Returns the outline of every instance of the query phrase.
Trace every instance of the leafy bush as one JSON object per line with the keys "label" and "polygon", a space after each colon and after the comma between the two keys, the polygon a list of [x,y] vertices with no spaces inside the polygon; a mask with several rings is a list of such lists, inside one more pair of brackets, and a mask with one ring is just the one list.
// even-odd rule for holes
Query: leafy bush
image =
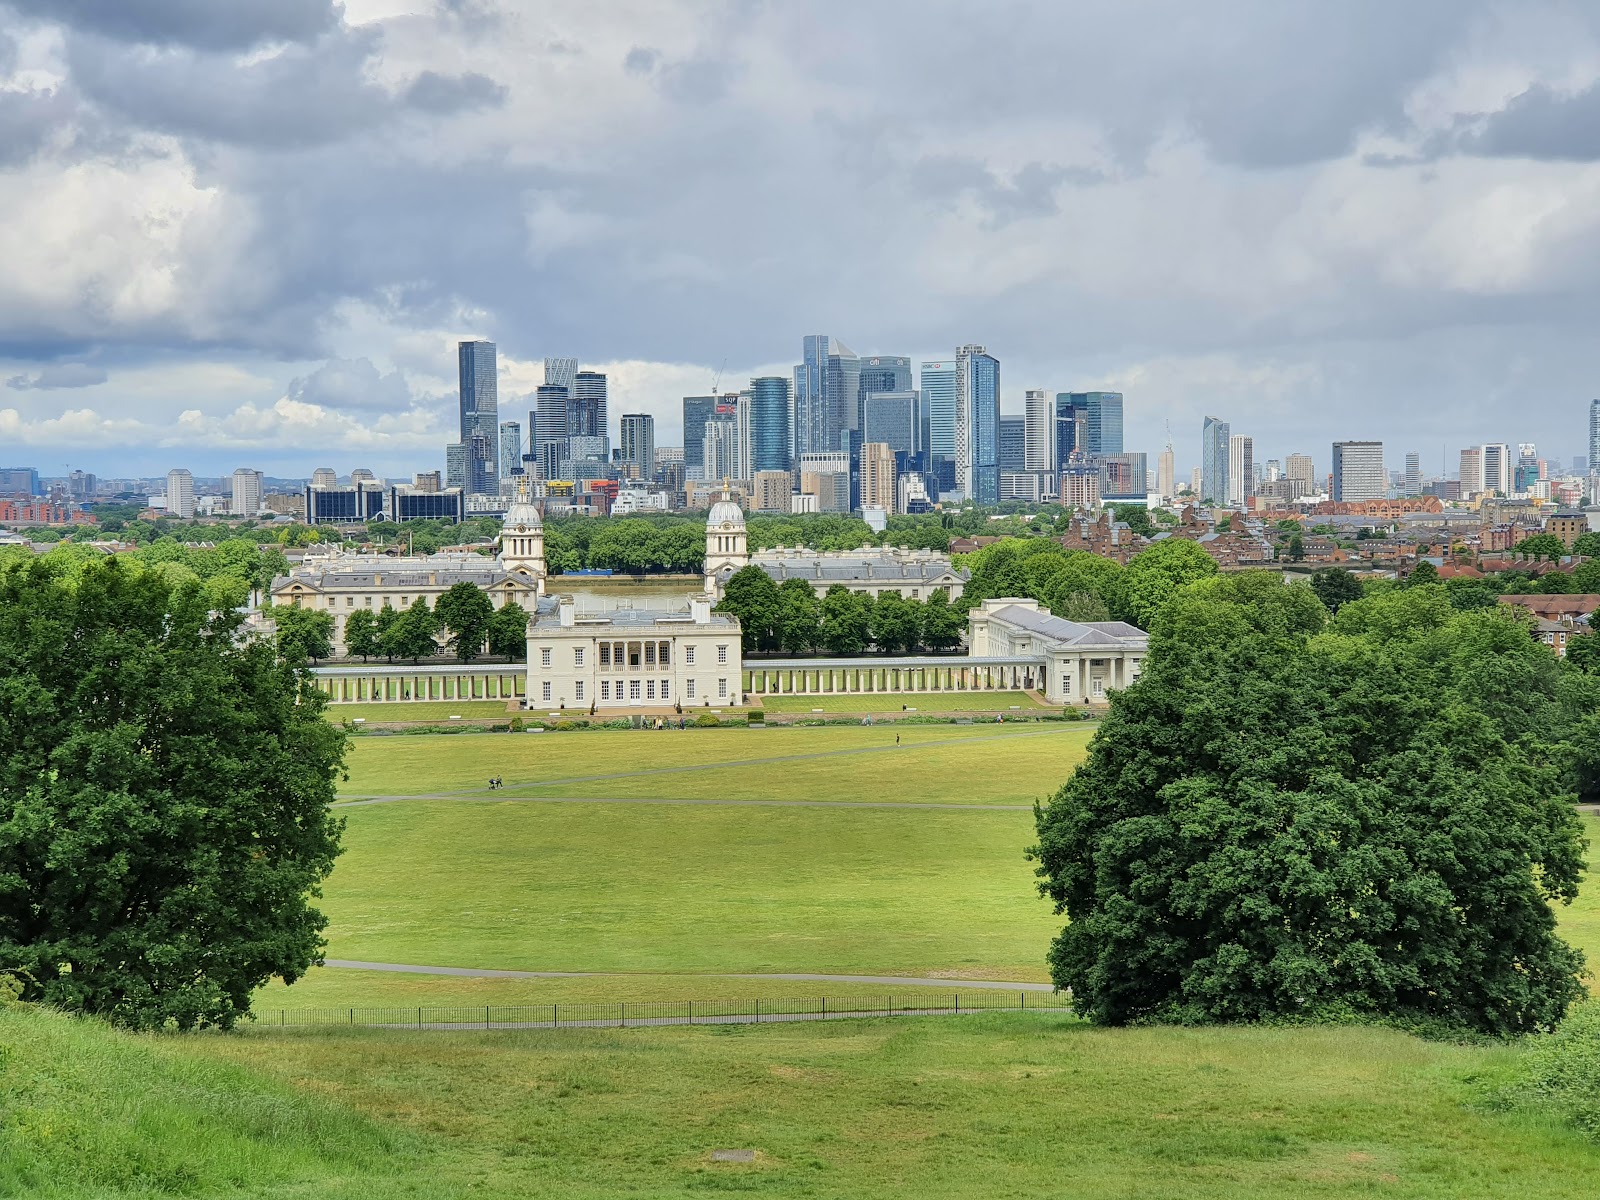
{"label": "leafy bush", "polygon": [[1555,1030],[1527,1038],[1509,1077],[1490,1094],[1490,1106],[1502,1110],[1529,1110],[1558,1117],[1582,1130],[1593,1139],[1600,1140],[1600,1002],[1591,1001],[1573,1006],[1565,1020]]}
{"label": "leafy bush", "polygon": [[719,726],[721,722],[717,716],[709,713],[703,713],[695,717],[694,724],[698,727],[702,728]]}

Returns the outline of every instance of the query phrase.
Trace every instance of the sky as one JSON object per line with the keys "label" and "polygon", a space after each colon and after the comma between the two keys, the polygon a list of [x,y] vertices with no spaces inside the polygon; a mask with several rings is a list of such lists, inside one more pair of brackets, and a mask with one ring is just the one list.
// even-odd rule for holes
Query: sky
{"label": "sky", "polygon": [[858,352],[947,359],[959,343],[982,343],[1001,360],[1002,408],[1020,414],[1023,389],[1123,391],[1129,449],[1161,450],[1170,425],[1181,471],[1198,463],[1201,418],[1213,413],[1254,438],[1257,462],[1302,450],[1327,471],[1331,440],[1381,438],[1392,468],[1414,449],[1435,472],[1467,443],[1532,442],[1553,459],[1585,453],[1600,281],[1600,4],[1463,0],[1153,0],[951,3],[940,0],[540,0],[0,0],[0,463],[124,478],[185,466],[202,476],[247,466],[298,477],[321,465],[400,476],[441,466],[455,432],[456,340],[488,337],[500,345],[502,416],[523,419],[547,354],[609,372],[611,413],[653,412],[659,445],[681,441],[681,396],[789,370],[807,333],[830,333]]}

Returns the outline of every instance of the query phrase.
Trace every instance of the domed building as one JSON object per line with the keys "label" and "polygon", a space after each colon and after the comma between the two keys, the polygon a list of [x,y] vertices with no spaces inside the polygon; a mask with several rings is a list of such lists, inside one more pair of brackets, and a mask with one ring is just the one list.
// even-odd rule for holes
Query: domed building
{"label": "domed building", "polygon": [[706,549],[703,567],[706,591],[718,596],[731,576],[750,563],[744,513],[725,486],[722,496],[711,508],[708,514],[706,530]]}
{"label": "domed building", "polygon": [[545,586],[546,568],[542,519],[537,508],[528,496],[525,487],[519,490],[506,514],[498,540],[500,565],[508,573],[521,573],[536,581],[538,591],[542,594]]}

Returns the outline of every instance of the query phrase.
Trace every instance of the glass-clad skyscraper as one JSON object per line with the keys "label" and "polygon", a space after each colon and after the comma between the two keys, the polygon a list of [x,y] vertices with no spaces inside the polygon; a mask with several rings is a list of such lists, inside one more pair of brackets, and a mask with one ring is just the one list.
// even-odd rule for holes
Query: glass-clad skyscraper
{"label": "glass-clad skyscraper", "polygon": [[492,494],[498,490],[498,454],[497,351],[495,343],[487,341],[462,341],[458,345],[460,441],[467,449],[464,471],[464,486],[469,493]]}
{"label": "glass-clad skyscraper", "polygon": [[756,377],[750,381],[750,429],[751,447],[749,458],[753,472],[790,469],[790,381],[781,376]]}
{"label": "glass-clad skyscraper", "polygon": [[1021,472],[1026,470],[1026,417],[1001,417],[999,423],[999,442],[998,467],[1001,472]]}
{"label": "glass-clad skyscraper", "polygon": [[912,375],[911,360],[903,356],[873,356],[859,359],[858,394],[852,428],[862,429],[864,425],[866,400],[872,395],[911,392],[915,386]]}
{"label": "glass-clad skyscraper", "polygon": [[953,359],[935,362],[922,362],[920,369],[920,391],[929,429],[927,447],[930,453],[953,462],[956,456],[955,427],[956,381],[956,364]]}
{"label": "glass-clad skyscraper", "polygon": [[1074,446],[1096,457],[1123,453],[1123,397],[1121,393],[1109,392],[1083,392],[1079,393],[1058,393],[1058,405],[1063,395],[1069,397],[1074,408],[1085,412],[1087,427],[1087,443]]}
{"label": "glass-clad skyscraper", "polygon": [[574,374],[570,392],[568,428],[570,437],[608,437],[607,403],[608,377],[603,373],[591,371],[581,371]]}
{"label": "glass-clad skyscraper", "polygon": [[1204,417],[1202,436],[1202,499],[1218,504],[1226,504],[1229,494],[1229,456],[1230,428],[1229,423],[1213,416]]}
{"label": "glass-clad skyscraper", "polygon": [[999,497],[999,363],[982,345],[968,345],[958,348],[956,363],[956,442],[957,486],[967,498],[981,505],[998,504]]}
{"label": "glass-clad skyscraper", "polygon": [[914,456],[920,449],[920,419],[918,409],[918,394],[915,390],[908,389],[900,391],[875,392],[866,396],[864,400],[861,440],[863,444],[884,443],[893,450]]}

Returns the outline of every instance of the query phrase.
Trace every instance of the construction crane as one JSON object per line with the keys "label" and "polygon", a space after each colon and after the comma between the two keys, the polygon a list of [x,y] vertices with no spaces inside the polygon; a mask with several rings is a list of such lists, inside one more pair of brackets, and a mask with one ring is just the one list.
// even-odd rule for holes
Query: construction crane
{"label": "construction crane", "polygon": [[721,376],[724,372],[727,361],[726,356],[715,373],[710,395],[716,397],[720,395],[719,389]]}

